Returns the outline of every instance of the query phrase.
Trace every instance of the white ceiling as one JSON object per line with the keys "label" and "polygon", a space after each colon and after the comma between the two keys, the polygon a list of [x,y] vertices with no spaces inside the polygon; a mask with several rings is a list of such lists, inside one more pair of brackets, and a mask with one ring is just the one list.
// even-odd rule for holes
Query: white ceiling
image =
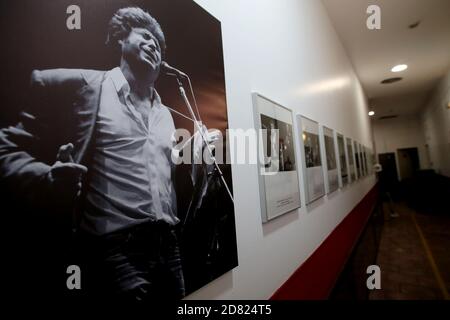
{"label": "white ceiling", "polygon": [[[443,76],[450,67],[450,0],[322,0],[350,58],[357,74],[369,99],[370,106],[376,111],[376,116],[411,114],[419,112],[426,101],[430,91],[436,84],[437,80]],[[368,5],[379,5],[381,9],[381,30],[369,30],[366,26],[366,21],[369,16],[366,12]],[[389,70],[396,64],[406,64],[410,67],[405,72],[393,73]],[[392,84],[379,84],[382,79],[398,76],[403,77],[402,81]],[[418,20],[422,21],[415,30],[407,27]]]}

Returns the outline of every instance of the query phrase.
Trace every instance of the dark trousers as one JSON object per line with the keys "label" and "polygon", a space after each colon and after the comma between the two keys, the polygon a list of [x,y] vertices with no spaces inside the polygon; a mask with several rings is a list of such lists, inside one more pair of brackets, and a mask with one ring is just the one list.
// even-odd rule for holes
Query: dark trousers
{"label": "dark trousers", "polygon": [[185,294],[184,280],[177,237],[174,228],[165,223],[159,222],[147,222],[137,226],[99,237],[83,235],[82,247],[86,248],[84,257],[86,268],[88,272],[87,283],[90,292],[95,292],[95,297],[110,298],[124,300],[139,301],[167,299],[181,299]]}

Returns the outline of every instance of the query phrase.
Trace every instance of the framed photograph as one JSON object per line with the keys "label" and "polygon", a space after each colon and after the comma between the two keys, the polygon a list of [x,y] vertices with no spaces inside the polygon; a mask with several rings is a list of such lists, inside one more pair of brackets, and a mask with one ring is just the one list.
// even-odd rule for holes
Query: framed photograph
{"label": "framed photograph", "polygon": [[356,181],[357,177],[357,174],[355,162],[355,156],[352,139],[347,137],[346,142],[346,155],[348,160],[349,176],[349,182],[351,182]]}
{"label": "framed photograph", "polygon": [[298,127],[301,139],[301,147],[304,164],[304,174],[306,197],[306,202],[308,204],[324,196],[325,194],[324,175],[321,154],[321,145],[319,137],[319,126],[317,122],[297,114]]}
{"label": "framed photograph", "polygon": [[339,188],[338,169],[337,164],[335,144],[334,135],[334,131],[326,126],[323,126],[324,152],[325,150],[326,165],[328,181],[328,188],[327,193],[331,193],[335,191]]}
{"label": "framed photograph", "polygon": [[357,179],[361,178],[362,177],[361,164],[359,150],[359,143],[356,141],[354,141],[354,152],[356,169]]}
{"label": "framed photograph", "polygon": [[349,176],[348,163],[346,154],[345,141],[343,135],[337,133],[336,135],[337,147],[337,151],[338,155],[337,159],[339,164],[338,167],[340,168],[339,173],[339,181],[341,188],[349,183]]}
{"label": "framed photograph", "polygon": [[299,180],[294,140],[293,121],[293,116],[292,111],[257,93],[252,93],[256,128],[259,129],[258,136],[258,153],[259,185],[260,189],[262,221],[266,222],[281,215],[292,211],[300,207],[300,195]]}
{"label": "framed photograph", "polygon": [[359,151],[358,153],[360,162],[360,166],[361,176],[364,177],[366,176],[365,162],[363,156],[363,150],[364,146],[362,144],[358,143]]}
{"label": "framed photograph", "polygon": [[365,176],[368,176],[369,174],[369,165],[367,155],[367,147],[363,146],[362,145],[363,150],[362,154],[364,166],[364,170]]}

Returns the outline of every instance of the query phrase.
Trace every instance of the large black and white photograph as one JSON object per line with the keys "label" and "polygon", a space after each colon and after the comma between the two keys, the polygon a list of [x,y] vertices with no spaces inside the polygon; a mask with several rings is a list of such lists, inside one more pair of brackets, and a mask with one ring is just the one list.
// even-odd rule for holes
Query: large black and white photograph
{"label": "large black and white photograph", "polygon": [[255,123],[259,131],[258,137],[259,163],[260,170],[259,175],[260,192],[262,213],[262,221],[265,222],[292,211],[300,207],[300,196],[299,179],[295,152],[292,111],[257,93],[253,93],[252,98],[253,99]]}
{"label": "large black and white photograph", "polygon": [[[9,1],[1,3],[1,31],[6,47],[1,52],[2,70],[0,92],[3,103],[0,119],[0,187],[4,229],[2,233],[3,289],[20,299],[55,297],[147,302],[151,305],[157,299],[180,299],[238,266],[231,165],[217,162],[214,154],[226,152],[225,133],[228,125],[221,27],[219,21],[191,0],[111,1]],[[206,154],[214,161],[191,161]],[[287,157],[284,167],[290,165]]]}
{"label": "large black and white photograph", "polygon": [[321,154],[321,149],[319,135],[319,127],[318,123],[305,117],[299,116],[298,121],[299,121],[300,133],[303,144],[305,167],[305,184],[307,193],[306,195],[307,203],[310,203],[319,198],[325,195],[324,175],[323,170]]}
{"label": "large black and white photograph", "polygon": [[324,141],[325,147],[325,151],[327,163],[328,187],[328,193],[336,191],[339,187],[338,171],[336,157],[336,153],[334,139],[334,134],[333,130],[323,126]]}
{"label": "large black and white photograph", "polygon": [[338,152],[339,157],[340,171],[342,186],[346,186],[349,182],[349,178],[347,161],[345,149],[345,145],[344,138],[341,134],[337,134],[337,138]]}

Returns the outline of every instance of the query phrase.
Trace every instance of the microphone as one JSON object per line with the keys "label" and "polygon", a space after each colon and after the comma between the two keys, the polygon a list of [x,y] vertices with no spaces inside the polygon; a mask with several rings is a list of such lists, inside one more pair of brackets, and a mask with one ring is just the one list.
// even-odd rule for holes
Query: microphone
{"label": "microphone", "polygon": [[186,74],[179,70],[169,65],[167,62],[163,61],[161,64],[161,71],[162,71],[167,75],[175,76],[181,78],[188,78],[188,76]]}

